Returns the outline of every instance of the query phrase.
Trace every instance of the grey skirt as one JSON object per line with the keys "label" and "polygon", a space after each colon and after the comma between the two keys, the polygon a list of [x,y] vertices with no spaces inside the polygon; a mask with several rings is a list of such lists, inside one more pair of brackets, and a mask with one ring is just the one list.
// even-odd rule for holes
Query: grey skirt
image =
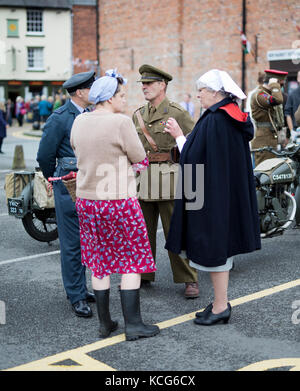
{"label": "grey skirt", "polygon": [[[214,267],[206,267],[193,262],[194,261],[189,260],[189,262],[190,266],[196,269],[201,271],[212,272],[222,272],[231,270],[233,265],[233,258],[235,257],[231,257],[229,258],[228,258],[225,264],[220,266]],[[183,251],[178,255],[182,258],[187,259],[186,253],[187,252]]]}

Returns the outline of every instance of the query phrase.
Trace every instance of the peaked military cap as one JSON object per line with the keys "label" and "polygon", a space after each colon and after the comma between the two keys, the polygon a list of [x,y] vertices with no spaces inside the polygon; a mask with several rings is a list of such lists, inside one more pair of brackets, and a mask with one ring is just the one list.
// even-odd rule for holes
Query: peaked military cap
{"label": "peaked military cap", "polygon": [[90,71],[88,72],[84,72],[76,74],[75,74],[63,84],[63,88],[68,89],[66,90],[70,93],[74,92],[78,89],[90,88],[93,83],[95,80],[95,73],[94,71]]}
{"label": "peaked military cap", "polygon": [[141,74],[141,79],[137,81],[140,82],[149,82],[160,81],[164,81],[167,83],[173,79],[173,77],[169,74],[153,66],[147,64],[143,64],[139,69],[139,73]]}
{"label": "peaked military cap", "polygon": [[267,74],[265,75],[271,76],[278,79],[279,80],[284,80],[285,78],[288,74],[288,72],[276,70],[274,69],[266,69],[264,72]]}

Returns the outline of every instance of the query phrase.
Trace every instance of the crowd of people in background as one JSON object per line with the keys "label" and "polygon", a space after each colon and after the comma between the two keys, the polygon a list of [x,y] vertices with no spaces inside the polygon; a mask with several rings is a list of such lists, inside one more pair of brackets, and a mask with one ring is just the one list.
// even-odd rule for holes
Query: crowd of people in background
{"label": "crowd of people in background", "polygon": [[7,128],[16,124],[17,126],[22,127],[24,122],[31,123],[34,130],[43,129],[43,127],[48,118],[56,109],[65,104],[66,100],[66,95],[57,93],[55,97],[43,95],[37,95],[26,101],[22,96],[18,96],[14,102],[9,98],[4,102],[0,102],[0,154],[3,154],[2,147],[3,141],[7,136]]}
{"label": "crowd of people in background", "polygon": [[51,96],[41,95],[36,95],[29,100],[25,100],[22,96],[18,96],[14,102],[9,98],[4,104],[3,112],[4,114],[4,118],[9,126],[13,126],[13,120],[16,119],[18,126],[22,127],[25,122],[34,123],[33,129],[40,129],[41,124],[45,123],[47,119],[52,113],[54,111],[61,106],[66,102],[66,95],[59,94],[55,94],[55,97]]}
{"label": "crowd of people in background", "polygon": [[[49,116],[57,109],[66,103],[67,96],[59,92],[54,95],[56,96],[36,95],[29,100],[25,100],[22,96],[18,96],[14,103],[11,99],[7,99],[6,102],[1,102],[0,113],[1,123],[0,128],[0,153],[2,153],[1,148],[3,140],[6,136],[6,128],[13,125],[14,118],[19,127],[23,126],[24,122],[31,123],[34,130],[42,129]],[[285,123],[288,128],[294,141],[298,132],[296,131],[298,126],[294,114],[300,105],[300,70],[297,75],[298,88],[292,88],[288,95],[283,89],[284,102],[283,102],[285,118]],[[196,119],[195,106],[192,100],[192,96],[189,92],[183,93],[183,101],[179,104],[188,111],[193,119]],[[252,94],[257,91],[258,86],[262,86],[263,72],[258,73],[257,87],[248,93],[245,111],[251,113],[250,102]]]}

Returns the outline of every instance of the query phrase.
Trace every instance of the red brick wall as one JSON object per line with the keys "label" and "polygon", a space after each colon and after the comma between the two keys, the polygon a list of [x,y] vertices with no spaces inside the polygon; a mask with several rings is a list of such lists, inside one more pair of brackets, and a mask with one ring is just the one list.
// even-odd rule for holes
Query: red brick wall
{"label": "red brick wall", "polygon": [[[258,34],[258,62],[256,63],[253,56],[247,54],[247,66],[248,70],[247,75],[248,86],[250,89],[254,87],[258,72],[269,67],[269,63],[267,59],[267,52],[271,50],[292,49],[293,42],[300,40],[300,33],[297,29],[300,25],[300,5],[299,0],[287,0],[283,1],[277,0],[266,0],[252,1],[247,1],[248,5],[248,35],[253,44],[255,41],[255,34]],[[297,69],[300,70],[300,64],[298,64]],[[263,10],[263,16],[261,10]],[[298,47],[300,47],[299,41]]]}
{"label": "red brick wall", "polygon": [[[172,74],[174,79],[168,86],[168,96],[176,101],[181,101],[183,93],[187,91],[191,92],[195,103],[197,102],[196,95],[195,82],[199,76],[209,69],[216,68],[228,71],[235,81],[241,86],[241,67],[242,53],[240,35],[240,29],[242,25],[242,0],[163,0],[154,0],[150,2],[145,0],[114,0],[112,8],[110,0],[100,0],[100,65],[102,74],[108,68],[115,67],[128,78],[128,113],[145,102],[139,86],[136,82],[139,77],[138,69],[141,64],[148,63],[161,68]],[[300,6],[298,0],[247,0],[247,36],[253,46],[258,33],[258,63],[252,54],[246,54],[247,75],[246,80],[246,93],[256,85],[257,73],[269,66],[267,59],[267,50],[290,49],[293,41],[300,39],[296,26],[300,24]],[[182,66],[180,66],[180,47],[181,43],[183,47]]]}
{"label": "red brick wall", "polygon": [[95,63],[97,60],[96,37],[96,6],[91,6],[75,5],[73,8],[73,67],[73,73],[85,72],[93,69],[97,71],[97,64]]}

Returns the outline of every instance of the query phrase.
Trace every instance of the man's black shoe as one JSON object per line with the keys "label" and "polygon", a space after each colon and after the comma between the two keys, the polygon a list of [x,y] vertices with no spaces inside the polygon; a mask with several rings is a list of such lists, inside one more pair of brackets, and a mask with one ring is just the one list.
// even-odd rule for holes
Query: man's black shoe
{"label": "man's black shoe", "polygon": [[89,303],[95,303],[96,301],[95,295],[93,293],[89,292],[87,292],[86,297],[86,301]]}
{"label": "man's black shoe", "polygon": [[92,311],[88,304],[86,300],[79,300],[79,301],[73,304],[72,303],[72,308],[76,315],[80,317],[91,317],[92,315]]}
{"label": "man's black shoe", "polygon": [[[96,299],[94,294],[90,292],[87,291],[86,297],[85,299],[88,303],[92,303],[96,302]],[[69,300],[69,298],[67,295],[67,299]]]}

